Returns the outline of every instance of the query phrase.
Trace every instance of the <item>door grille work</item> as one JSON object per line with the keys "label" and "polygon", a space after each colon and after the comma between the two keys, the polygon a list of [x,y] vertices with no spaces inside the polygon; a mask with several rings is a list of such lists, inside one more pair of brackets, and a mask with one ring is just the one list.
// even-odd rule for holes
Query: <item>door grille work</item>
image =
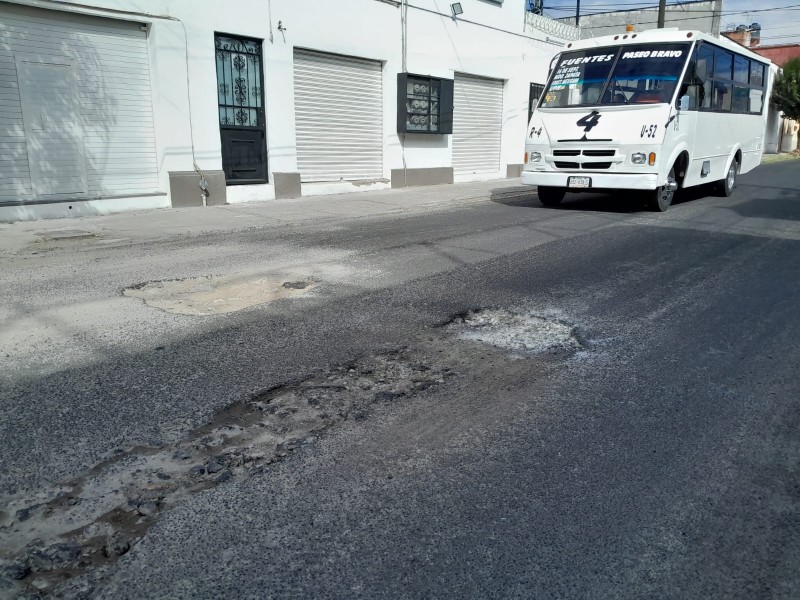
{"label": "door grille work", "polygon": [[215,36],[218,108],[221,135],[223,167],[228,183],[263,183],[267,181],[266,128],[264,102],[262,47],[261,41],[222,35]]}

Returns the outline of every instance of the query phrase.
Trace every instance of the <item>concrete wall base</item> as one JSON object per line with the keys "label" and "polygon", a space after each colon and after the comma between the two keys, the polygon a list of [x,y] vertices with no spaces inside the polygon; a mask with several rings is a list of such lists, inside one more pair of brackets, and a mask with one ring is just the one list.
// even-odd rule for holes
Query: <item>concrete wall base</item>
{"label": "concrete wall base", "polygon": [[523,165],[521,164],[508,164],[507,169],[506,178],[515,178],[520,177],[522,173]]}
{"label": "concrete wall base", "polygon": [[170,208],[166,193],[153,193],[145,195],[132,197],[124,196],[99,199],[78,199],[53,202],[38,202],[11,204],[0,206],[0,223],[8,223],[34,220],[105,215],[121,212],[140,210],[163,209]]}
{"label": "concrete wall base", "polygon": [[301,177],[299,173],[281,173],[275,172],[273,175],[274,193],[276,199],[290,199],[302,197],[302,190]]}
{"label": "concrete wall base", "polygon": [[[196,171],[182,171],[178,172],[169,172],[171,202],[173,208],[197,206],[203,206],[202,191],[199,186],[200,176]],[[208,190],[207,205],[227,205],[225,173],[220,171],[203,171],[209,185]]]}
{"label": "concrete wall base", "polygon": [[397,188],[415,186],[421,186],[443,184],[452,184],[454,181],[453,167],[436,167],[432,168],[393,169],[391,169],[391,188]]}

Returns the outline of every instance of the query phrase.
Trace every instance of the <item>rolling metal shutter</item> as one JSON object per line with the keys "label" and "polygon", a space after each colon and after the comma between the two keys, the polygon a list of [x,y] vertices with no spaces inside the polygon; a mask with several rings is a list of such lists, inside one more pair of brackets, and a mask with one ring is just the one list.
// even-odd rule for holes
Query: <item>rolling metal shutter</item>
{"label": "rolling metal shutter", "polygon": [[294,50],[294,80],[298,169],[304,182],[370,179],[383,178],[382,87],[382,67],[381,62],[303,50]]}
{"label": "rolling metal shutter", "polygon": [[82,16],[0,3],[0,129],[0,201],[53,200],[63,198],[95,198],[156,192],[159,188],[150,84],[149,59],[146,34],[137,23]]}
{"label": "rolling metal shutter", "polygon": [[454,87],[453,142],[453,169],[456,174],[494,173],[500,171],[503,96],[503,81],[456,73]]}

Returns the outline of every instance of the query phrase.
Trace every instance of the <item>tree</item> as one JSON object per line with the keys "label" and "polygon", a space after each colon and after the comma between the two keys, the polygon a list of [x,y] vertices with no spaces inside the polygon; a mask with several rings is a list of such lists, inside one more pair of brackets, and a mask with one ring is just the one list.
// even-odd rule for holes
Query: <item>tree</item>
{"label": "tree", "polygon": [[800,121],[800,58],[795,58],[786,63],[783,69],[783,73],[776,78],[773,87],[773,100],[779,110],[783,111],[786,117],[791,119]]}

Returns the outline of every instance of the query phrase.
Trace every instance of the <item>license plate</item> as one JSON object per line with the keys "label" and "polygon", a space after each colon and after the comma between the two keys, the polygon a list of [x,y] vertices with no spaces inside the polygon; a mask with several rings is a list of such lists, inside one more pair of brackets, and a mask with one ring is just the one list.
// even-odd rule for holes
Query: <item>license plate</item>
{"label": "license plate", "polygon": [[573,177],[568,177],[568,188],[591,188],[591,177]]}

